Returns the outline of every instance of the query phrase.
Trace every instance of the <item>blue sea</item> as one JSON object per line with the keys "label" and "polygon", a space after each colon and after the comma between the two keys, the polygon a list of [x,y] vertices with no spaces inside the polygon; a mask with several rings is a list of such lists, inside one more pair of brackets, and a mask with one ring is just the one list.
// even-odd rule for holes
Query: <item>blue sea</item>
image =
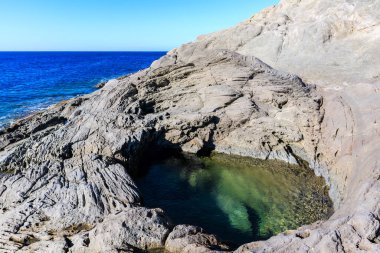
{"label": "blue sea", "polygon": [[165,54],[165,52],[0,52],[0,128],[16,119],[36,111],[41,110],[57,102],[94,91],[97,84],[104,81],[141,70],[150,66],[151,63]]}

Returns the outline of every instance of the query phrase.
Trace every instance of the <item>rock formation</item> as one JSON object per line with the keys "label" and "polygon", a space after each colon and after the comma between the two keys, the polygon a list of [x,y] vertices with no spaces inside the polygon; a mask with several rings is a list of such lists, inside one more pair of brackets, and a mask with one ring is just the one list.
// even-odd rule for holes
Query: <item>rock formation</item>
{"label": "rock formation", "polygon": [[173,252],[199,252],[228,250],[216,237],[196,227],[170,224],[163,210],[143,208],[140,194],[130,175],[139,169],[140,162],[147,158],[147,153],[156,147],[181,150],[192,153],[215,151],[268,159],[279,159],[294,163],[305,161],[328,182],[336,211],[330,219],[289,231],[262,242],[253,242],[242,246],[235,252],[379,252],[379,172],[377,155],[380,151],[378,119],[379,113],[379,60],[377,56],[380,34],[380,0],[320,0],[283,0],[278,6],[267,9],[233,28],[206,36],[170,52],[147,69],[131,75],[107,82],[102,88],[91,94],[59,103],[44,111],[20,120],[0,133],[0,252],[132,252],[141,249],[165,248]]}

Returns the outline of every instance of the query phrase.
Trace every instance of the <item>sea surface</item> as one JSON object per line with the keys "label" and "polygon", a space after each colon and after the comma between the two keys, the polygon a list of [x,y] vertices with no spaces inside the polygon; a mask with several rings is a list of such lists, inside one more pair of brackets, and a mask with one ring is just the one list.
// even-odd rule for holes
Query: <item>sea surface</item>
{"label": "sea surface", "polygon": [[95,86],[101,82],[124,75],[132,73],[149,67],[152,62],[165,54],[165,52],[0,52],[0,128],[12,122],[13,120],[42,109],[62,100],[89,93],[95,90]]}

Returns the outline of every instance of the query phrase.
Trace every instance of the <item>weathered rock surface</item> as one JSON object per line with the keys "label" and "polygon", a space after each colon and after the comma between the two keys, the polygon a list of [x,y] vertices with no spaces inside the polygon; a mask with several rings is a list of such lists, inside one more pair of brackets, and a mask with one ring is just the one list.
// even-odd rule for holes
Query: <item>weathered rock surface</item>
{"label": "weathered rock surface", "polygon": [[[140,161],[148,159],[147,152],[153,147],[180,149],[187,152],[200,153],[213,149],[222,152],[268,159],[279,159],[294,163],[302,159],[309,162],[311,168],[326,178],[337,211],[328,221],[320,222],[276,236],[265,242],[254,242],[240,247],[236,252],[380,252],[379,239],[379,181],[378,154],[380,150],[378,121],[379,115],[379,74],[380,0],[340,0],[336,1],[284,0],[277,6],[266,10],[233,28],[206,36],[172,51],[149,68],[136,74],[110,81],[94,93],[57,104],[45,111],[21,120],[0,133],[0,169],[2,173],[0,188],[0,252],[131,252],[141,249],[166,248],[174,252],[197,252],[225,250],[225,246],[212,236],[195,227],[181,225],[173,227],[160,209],[147,209],[141,206],[141,197],[130,175],[139,168]],[[308,85],[296,76],[284,72],[297,74],[312,85]],[[259,59],[285,72],[276,71]]]}
{"label": "weathered rock surface", "polygon": [[[314,88],[305,84],[296,76],[280,73],[253,57],[245,57],[229,51],[210,51],[195,63],[190,62],[149,69],[121,79],[108,82],[105,87],[92,94],[60,103],[45,111],[21,120],[0,134],[0,165],[4,174],[1,180],[1,210],[0,227],[3,249],[25,251],[39,249],[44,245],[71,252],[110,252],[120,250],[147,249],[165,247],[174,252],[202,252],[205,248],[216,249],[226,249],[214,236],[205,235],[202,230],[191,227],[172,227],[161,212],[142,208],[139,193],[129,174],[139,169],[139,160],[150,159],[144,155],[155,145],[165,148],[176,148],[195,153],[215,149],[223,152],[267,158],[278,158],[296,162],[292,149],[307,154],[312,153],[316,145],[323,113],[320,109],[322,99],[316,95]],[[8,238],[20,238],[9,242]]]}
{"label": "weathered rock surface", "polygon": [[[379,229],[379,155],[380,149],[379,138],[380,96],[378,91],[380,84],[379,74],[380,14],[379,9],[380,1],[376,0],[355,1],[355,0],[322,1],[308,0],[282,0],[278,5],[267,9],[234,27],[217,33],[199,37],[197,41],[185,45],[168,53],[169,55],[154,64],[164,64],[185,61],[195,61],[207,51],[227,49],[246,56],[255,56],[277,69],[296,74],[308,83],[316,84],[317,91],[323,98],[323,119],[314,158],[309,160],[311,153],[306,154],[295,149],[294,152],[304,159],[308,160],[317,173],[323,175],[329,183],[331,189],[330,193],[335,202],[336,212],[330,220],[318,226],[313,232],[318,231],[313,239],[283,241],[280,235],[263,244],[257,243],[245,248],[260,252],[264,249],[268,252],[290,252],[299,251],[334,252],[339,250],[348,252],[367,251],[380,251],[378,243]],[[320,244],[329,245],[321,248]],[[286,118],[291,119],[287,114]]]}
{"label": "weathered rock surface", "polygon": [[[177,225],[169,235],[166,241],[165,248],[167,251],[175,253],[179,252],[198,253],[207,252],[211,252],[214,247],[215,250],[228,249],[228,247],[223,245],[218,245],[218,239],[213,235],[209,235],[204,233],[202,229],[198,227],[186,225]],[[215,247],[216,244],[219,247]]]}

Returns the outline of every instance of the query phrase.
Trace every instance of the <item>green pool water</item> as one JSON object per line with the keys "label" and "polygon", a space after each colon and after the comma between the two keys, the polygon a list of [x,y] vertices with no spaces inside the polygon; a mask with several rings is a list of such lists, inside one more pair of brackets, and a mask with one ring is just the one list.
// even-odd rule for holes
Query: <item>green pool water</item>
{"label": "green pool water", "polygon": [[231,246],[235,246],[252,241],[266,239],[276,234],[329,217],[332,212],[332,203],[328,195],[328,190],[323,179],[315,176],[313,172],[309,169],[277,161],[269,161],[218,154],[214,154],[206,158],[198,158],[193,156],[171,157],[150,164],[144,174],[137,177],[136,182],[143,196],[145,206],[164,209],[174,224],[188,224],[200,226],[210,233],[214,234]]}

